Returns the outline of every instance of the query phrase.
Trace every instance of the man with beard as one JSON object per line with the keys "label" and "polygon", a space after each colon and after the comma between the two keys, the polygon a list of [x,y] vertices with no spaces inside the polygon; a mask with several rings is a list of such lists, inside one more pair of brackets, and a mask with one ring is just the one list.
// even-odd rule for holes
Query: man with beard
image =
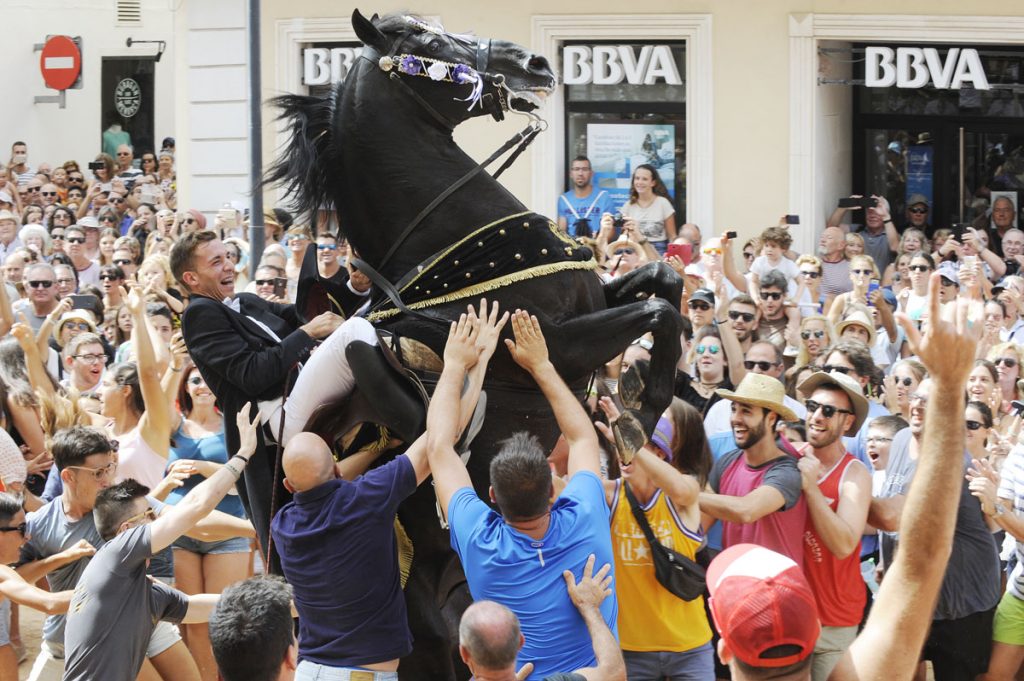
{"label": "man with beard", "polygon": [[[979,500],[972,495],[965,477],[961,474],[952,549],[932,619],[931,627],[921,657],[932,661],[937,681],[973,678],[987,670],[991,648],[994,613],[1001,596],[997,547],[986,524]],[[897,433],[892,442],[885,480],[881,492],[871,502],[869,522],[879,529],[882,565],[888,571],[893,564],[900,540],[901,521],[911,482],[918,473],[929,401],[941,400],[936,382],[927,377],[910,397],[910,427]],[[964,474],[970,468],[970,457],[964,449],[957,458]],[[934,503],[948,505],[954,500],[948,497],[937,497]]]}
{"label": "man with beard", "polygon": [[[741,294],[729,300],[727,313],[728,323],[736,335],[744,354],[749,350],[752,344],[757,338],[757,331],[758,321],[757,317],[758,307],[754,300],[747,294]],[[718,320],[720,325],[726,322]]]}
{"label": "man with beard", "polygon": [[577,156],[571,163],[569,174],[571,189],[560,196],[557,212],[559,229],[573,236],[590,237],[598,231],[603,213],[615,213],[615,207],[606,191],[596,189],[592,184],[593,172],[589,159],[585,156]]}
{"label": "man with beard", "polygon": [[842,435],[856,435],[867,415],[868,403],[858,382],[843,373],[816,372],[802,382],[798,390],[808,395],[806,423],[807,441],[798,464],[802,477],[802,486],[808,509],[807,527],[804,536],[804,572],[815,596],[822,629],[814,650],[812,677],[815,681],[824,681],[856,637],[866,601],[866,592],[860,570],[860,546],[871,498],[871,477],[866,466],[844,449]]}
{"label": "man with beard", "polygon": [[699,499],[701,511],[723,522],[723,549],[741,543],[752,543],[769,548],[789,557],[798,564],[803,565],[803,535],[807,514],[806,504],[801,494],[801,476],[796,459],[778,446],[773,435],[778,421],[795,421],[798,417],[783,403],[784,387],[776,378],[750,372],[743,379],[735,392],[721,389],[715,392],[732,402],[731,427],[738,448],[716,460],[709,479],[710,492],[701,493]]}

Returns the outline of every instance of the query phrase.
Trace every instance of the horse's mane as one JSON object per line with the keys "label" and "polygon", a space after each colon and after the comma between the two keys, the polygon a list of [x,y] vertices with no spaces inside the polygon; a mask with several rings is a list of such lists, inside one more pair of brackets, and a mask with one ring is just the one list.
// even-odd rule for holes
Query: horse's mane
{"label": "horse's mane", "polygon": [[328,94],[319,96],[284,95],[273,98],[270,103],[281,111],[277,120],[286,122],[291,135],[275,161],[271,164],[255,191],[262,191],[266,186],[280,185],[290,198],[292,208],[302,214],[314,216],[320,208],[330,209],[335,204],[332,189],[342,180],[334,174],[336,169],[330,161],[334,156],[332,125],[336,105],[344,82],[335,85]]}

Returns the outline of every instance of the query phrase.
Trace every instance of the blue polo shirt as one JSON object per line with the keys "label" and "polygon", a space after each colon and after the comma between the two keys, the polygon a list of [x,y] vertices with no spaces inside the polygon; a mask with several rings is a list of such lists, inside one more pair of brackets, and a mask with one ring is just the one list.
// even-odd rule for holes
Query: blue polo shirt
{"label": "blue polo shirt", "polygon": [[591,193],[584,197],[577,197],[574,191],[570,190],[561,195],[558,201],[557,216],[566,220],[568,234],[574,236],[580,236],[577,229],[577,223],[581,220],[587,220],[590,232],[596,235],[600,228],[601,217],[606,212],[614,214],[616,210],[609,193],[592,186]]}
{"label": "blue polo shirt", "polygon": [[412,638],[407,623],[406,607],[400,584],[394,523],[397,506],[417,489],[414,468],[406,456],[402,455],[352,481],[332,480],[308,491],[295,493],[293,501],[283,507],[272,521],[271,534],[280,556],[284,576],[293,588],[295,605],[299,615],[299,659],[334,667],[360,666],[400,658],[412,652]]}
{"label": "blue polo shirt", "polygon": [[[595,572],[605,564],[614,565],[610,533],[610,513],[601,480],[590,471],[576,472],[551,508],[549,528],[542,539],[536,540],[512,528],[469,487],[457,490],[449,502],[448,514],[452,546],[459,556],[474,600],[491,600],[503,604],[517,615],[526,641],[517,658],[517,669],[529,661],[536,665],[528,679],[538,681],[558,672],[597,666],[592,643],[585,624],[569,598],[562,573],[568,569],[579,579],[590,553],[596,554]],[[617,604],[614,592],[601,603],[604,620],[616,635]]]}

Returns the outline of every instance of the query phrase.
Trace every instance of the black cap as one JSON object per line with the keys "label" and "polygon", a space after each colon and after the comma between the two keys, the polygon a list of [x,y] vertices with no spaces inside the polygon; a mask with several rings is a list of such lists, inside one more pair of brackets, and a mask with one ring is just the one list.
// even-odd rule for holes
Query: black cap
{"label": "black cap", "polygon": [[704,288],[697,289],[690,297],[688,301],[702,301],[708,303],[711,307],[715,307],[715,295],[710,289]]}

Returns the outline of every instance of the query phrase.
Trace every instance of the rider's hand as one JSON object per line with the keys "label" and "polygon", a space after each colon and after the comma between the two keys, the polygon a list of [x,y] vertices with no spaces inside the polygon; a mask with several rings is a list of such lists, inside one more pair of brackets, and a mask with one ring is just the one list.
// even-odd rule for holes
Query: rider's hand
{"label": "rider's hand", "polygon": [[530,315],[524,310],[517,310],[512,317],[512,323],[515,340],[505,339],[505,343],[514,361],[524,369],[532,373],[549,362],[549,356],[547,346],[537,318]]}
{"label": "rider's hand", "polygon": [[311,320],[306,324],[299,328],[307,333],[311,338],[319,340],[327,337],[343,323],[343,318],[336,314],[328,311],[322,313]]}

